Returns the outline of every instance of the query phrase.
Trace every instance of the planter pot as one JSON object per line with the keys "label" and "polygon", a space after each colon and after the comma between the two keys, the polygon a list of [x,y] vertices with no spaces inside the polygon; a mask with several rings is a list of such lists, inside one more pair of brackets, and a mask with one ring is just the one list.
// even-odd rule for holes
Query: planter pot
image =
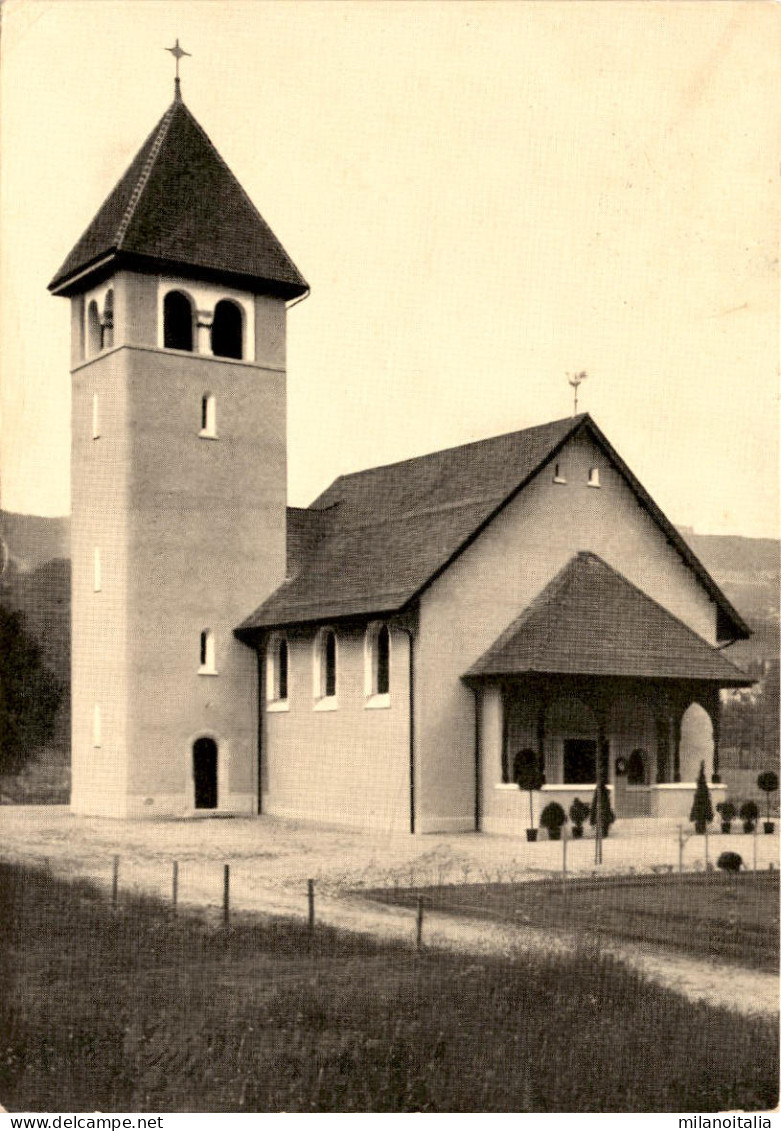
{"label": "planter pot", "polygon": [[571,834],[573,839],[578,839],[583,837],[583,826],[573,826],[571,830]]}
{"label": "planter pot", "polygon": [[536,829],[526,829],[526,838],[528,842],[536,842],[538,830]]}
{"label": "planter pot", "polygon": [[731,821],[721,821],[721,830],[723,834],[729,834],[731,831]]}
{"label": "planter pot", "polygon": [[764,834],[772,834],[774,831],[774,822],[770,821],[765,821],[763,824]]}
{"label": "planter pot", "polygon": [[705,835],[707,822],[703,821],[695,821],[695,835]]}
{"label": "planter pot", "polygon": [[550,840],[561,840],[561,827],[557,828],[552,828],[548,829],[548,836]]}
{"label": "planter pot", "polygon": [[744,833],[749,834],[753,832],[756,824],[752,821],[743,821],[743,829]]}

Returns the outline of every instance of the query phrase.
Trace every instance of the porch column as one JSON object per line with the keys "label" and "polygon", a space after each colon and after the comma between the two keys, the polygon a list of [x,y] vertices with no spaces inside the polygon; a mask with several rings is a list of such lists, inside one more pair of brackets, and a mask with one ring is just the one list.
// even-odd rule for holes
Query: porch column
{"label": "porch column", "polygon": [[480,759],[482,770],[483,781],[509,780],[510,769],[506,764],[504,749],[504,710],[502,690],[500,686],[488,684],[481,689],[480,718]]}
{"label": "porch column", "polygon": [[680,704],[676,702],[673,708],[673,781],[677,783],[681,781],[680,768],[680,750],[681,736],[682,710]]}
{"label": "porch column", "polygon": [[537,747],[538,767],[543,776],[545,775],[545,749],[546,733],[545,722],[546,712],[548,704],[546,692],[542,688],[539,692],[538,702],[537,725]]}
{"label": "porch column", "polygon": [[668,696],[663,689],[657,687],[654,691],[653,701],[654,709],[654,720],[656,743],[656,772],[655,779],[657,785],[668,781],[669,769],[670,739],[670,705]]}
{"label": "porch column", "polygon": [[708,691],[707,696],[703,696],[705,706],[710,717],[712,726],[713,749],[712,764],[712,784],[719,784],[721,780],[719,769],[719,752],[721,717],[721,702],[719,689],[715,688]]}

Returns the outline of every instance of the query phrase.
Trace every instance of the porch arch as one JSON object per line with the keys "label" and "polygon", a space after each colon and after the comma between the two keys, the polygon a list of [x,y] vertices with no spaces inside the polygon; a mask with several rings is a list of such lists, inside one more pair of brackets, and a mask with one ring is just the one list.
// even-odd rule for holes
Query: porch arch
{"label": "porch arch", "polygon": [[680,727],[680,780],[684,782],[696,781],[701,761],[705,763],[706,776],[710,779],[713,770],[714,748],[714,729],[710,713],[696,700],[689,703],[682,715]]}

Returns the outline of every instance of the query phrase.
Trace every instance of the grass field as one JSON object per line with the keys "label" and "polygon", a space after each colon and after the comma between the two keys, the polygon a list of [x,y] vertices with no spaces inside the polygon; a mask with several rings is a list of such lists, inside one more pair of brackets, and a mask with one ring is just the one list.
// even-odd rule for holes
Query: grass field
{"label": "grass field", "polygon": [[545,1112],[766,1110],[777,1102],[778,1026],[690,1002],[643,979],[594,949],[563,957],[531,956],[514,962],[423,951],[319,927],[311,940],[305,926],[281,921],[243,921],[226,930],[190,916],[176,918],[149,900],[128,897],[115,913],[96,889],[0,864],[2,966],[0,974],[0,1098],[10,1111],[312,1111]]}
{"label": "grass field", "polygon": [[625,939],[678,949],[690,954],[720,959],[775,972],[779,965],[779,872],[769,873],[744,873],[732,876],[719,873],[570,879],[565,882],[548,880],[523,883],[440,885],[421,888],[394,888],[362,894],[374,899],[413,907],[421,896],[426,906],[444,913],[494,919],[545,928],[560,928],[603,939]]}

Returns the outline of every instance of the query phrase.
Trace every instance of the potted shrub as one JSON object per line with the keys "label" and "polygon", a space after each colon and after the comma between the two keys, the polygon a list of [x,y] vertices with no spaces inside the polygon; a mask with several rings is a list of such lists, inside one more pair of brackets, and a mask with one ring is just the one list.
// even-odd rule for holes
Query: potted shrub
{"label": "potted shrub", "polygon": [[551,801],[545,807],[540,816],[540,825],[547,830],[548,834],[550,840],[559,840],[561,837],[561,830],[567,818],[565,811],[561,805],[555,801]]}
{"label": "potted shrub", "polygon": [[740,808],[739,815],[743,823],[743,829],[745,833],[753,833],[759,813],[757,805],[753,800],[748,800],[743,803]]}
{"label": "potted shrub", "polygon": [[599,797],[599,809],[601,820],[601,832],[603,837],[608,837],[610,825],[615,821],[615,814],[611,808],[609,791],[604,783],[595,789],[590,810],[589,821],[592,827],[596,827],[597,821],[597,811],[598,807],[597,802]]}
{"label": "potted shrub", "polygon": [[776,792],[779,787],[779,782],[778,775],[773,771],[765,771],[758,776],[757,783],[758,788],[766,794],[766,819],[763,824],[764,832],[771,835],[774,831],[774,824],[770,819],[770,794]]}
{"label": "potted shrub", "polygon": [[699,835],[705,835],[707,824],[713,820],[713,809],[709,789],[707,783],[703,761],[700,766],[693,802],[689,819],[695,824],[695,833]]}
{"label": "potted shrub", "polygon": [[728,851],[720,854],[716,864],[718,868],[728,873],[738,873],[743,864],[742,857],[737,853]]}
{"label": "potted shrub", "polygon": [[737,815],[737,809],[733,802],[727,800],[717,804],[716,808],[720,815],[721,819],[721,830],[723,834],[729,834],[731,830],[731,823]]}
{"label": "potted shrub", "polygon": [[533,803],[533,793],[541,788],[544,783],[544,775],[540,769],[536,753],[530,749],[524,749],[517,754],[514,761],[514,779],[519,788],[529,792],[530,817],[530,826],[526,831],[527,840],[533,843],[537,838],[537,830],[534,826]]}
{"label": "potted shrub", "polygon": [[569,816],[572,823],[572,835],[573,839],[582,838],[583,834],[583,827],[584,823],[589,816],[590,810],[589,805],[585,803],[577,797],[569,808]]}

